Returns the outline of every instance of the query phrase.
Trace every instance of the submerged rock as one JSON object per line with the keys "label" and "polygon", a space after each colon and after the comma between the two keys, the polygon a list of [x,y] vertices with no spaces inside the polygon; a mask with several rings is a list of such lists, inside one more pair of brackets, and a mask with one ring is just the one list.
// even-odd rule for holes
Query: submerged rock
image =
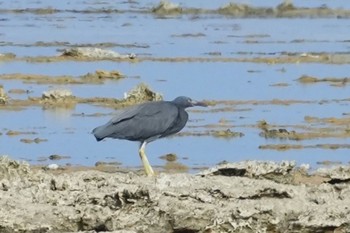
{"label": "submerged rock", "polygon": [[168,153],[170,154],[166,154],[159,157],[161,159],[165,160],[169,162],[173,162],[177,160],[177,155],[172,153]]}
{"label": "submerged rock", "polygon": [[50,160],[57,160],[68,159],[71,157],[69,156],[60,155],[56,154],[53,154],[48,157]]}

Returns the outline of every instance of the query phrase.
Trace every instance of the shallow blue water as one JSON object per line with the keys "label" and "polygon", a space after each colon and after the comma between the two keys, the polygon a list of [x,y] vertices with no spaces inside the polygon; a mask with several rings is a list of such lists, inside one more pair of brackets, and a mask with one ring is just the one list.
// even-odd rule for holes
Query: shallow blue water
{"label": "shallow blue water", "polygon": [[[227,140],[210,137],[173,137],[148,144],[147,151],[152,164],[161,165],[165,163],[159,156],[169,153],[177,153],[181,162],[191,167],[211,166],[221,161],[238,161],[250,159],[277,160],[295,160],[299,163],[308,163],[317,167],[317,161],[331,160],[349,162],[349,150],[308,149],[283,151],[260,150],[258,145],[280,143],[311,145],[323,143],[349,143],[349,139],[330,138],[300,141],[267,140],[259,136],[259,130],[250,126],[261,120],[278,125],[307,125],[304,116],[329,117],[341,118],[343,113],[349,113],[349,101],[335,101],[349,98],[349,86],[334,87],[326,83],[307,85],[295,81],[302,75],[343,78],[348,76],[349,65],[311,64],[268,64],[237,62],[164,62],[148,61],[137,63],[104,61],[94,62],[75,62],[33,63],[22,61],[0,62],[0,73],[18,73],[79,76],[97,70],[118,70],[126,75],[125,79],[98,84],[70,85],[47,85],[25,84],[18,80],[0,80],[5,89],[23,88],[31,92],[23,95],[9,94],[11,98],[20,99],[41,96],[42,92],[54,88],[69,88],[77,97],[107,97],[122,98],[126,92],[141,82],[149,84],[152,89],[163,94],[166,100],[181,95],[188,95],[194,99],[258,101],[275,99],[290,100],[315,101],[311,104],[294,104],[287,106],[265,104],[261,105],[237,105],[236,111],[199,113],[190,111],[190,121],[184,131],[208,130],[201,125],[216,124],[223,118],[233,124],[231,130],[245,133],[244,137]],[[297,53],[348,52],[350,47],[348,40],[350,21],[346,19],[273,19],[236,19],[218,15],[202,16],[194,18],[188,14],[164,19],[151,14],[137,13],[137,11],[155,6],[152,0],[127,4],[116,1],[10,1],[0,1],[2,9],[18,9],[48,7],[64,10],[75,10],[113,8],[130,11],[118,14],[87,14],[68,11],[48,15],[7,13],[0,16],[0,53],[12,52],[19,58],[26,56],[56,56],[64,46],[29,46],[39,41],[48,42],[66,42],[70,44],[101,43],[109,42],[121,45],[109,48],[120,53],[134,53],[141,57],[210,57],[209,52],[219,52],[221,57],[240,57],[275,56],[285,52]],[[116,160],[127,166],[140,166],[137,143],[115,140],[106,140],[98,144],[90,133],[93,128],[108,121],[111,116],[97,117],[82,117],[75,114],[113,113],[113,109],[108,109],[87,105],[78,105],[72,109],[57,109],[45,110],[40,107],[29,107],[21,111],[0,111],[0,153],[29,160],[33,163],[38,163],[38,158],[55,154],[66,155],[72,157],[58,163],[91,165],[100,160]],[[349,3],[342,1],[293,1],[296,6],[314,7],[326,4],[330,7],[349,8]],[[197,1],[176,1],[182,6],[216,9],[228,1]],[[34,135],[6,136],[8,129],[23,131],[33,131],[39,133]],[[47,142],[28,144],[20,142],[20,138],[48,138]],[[276,6],[280,1],[263,2],[250,0],[244,2],[258,6]],[[287,87],[274,87],[275,83],[287,83]],[[294,40],[305,40],[295,44]]]}

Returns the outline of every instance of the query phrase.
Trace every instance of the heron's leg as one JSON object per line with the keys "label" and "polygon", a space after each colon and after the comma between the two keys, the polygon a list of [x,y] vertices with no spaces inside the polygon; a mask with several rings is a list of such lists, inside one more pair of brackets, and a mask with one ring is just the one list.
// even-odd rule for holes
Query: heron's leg
{"label": "heron's leg", "polygon": [[147,143],[146,142],[142,142],[139,149],[139,154],[143,164],[145,171],[146,175],[149,176],[154,176],[154,172],[150,164],[149,163],[149,162],[145,153],[145,147]]}

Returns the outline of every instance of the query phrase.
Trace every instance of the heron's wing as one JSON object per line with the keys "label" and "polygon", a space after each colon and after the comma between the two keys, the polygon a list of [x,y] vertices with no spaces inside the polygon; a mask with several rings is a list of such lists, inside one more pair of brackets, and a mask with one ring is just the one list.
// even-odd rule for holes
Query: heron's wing
{"label": "heron's wing", "polygon": [[116,112],[114,115],[114,117],[107,123],[115,124],[119,123],[118,122],[132,118],[138,113],[139,109],[141,109],[143,105],[145,105],[146,104],[143,104],[139,105],[133,106],[118,110]]}
{"label": "heron's wing", "polygon": [[132,140],[144,141],[145,140],[151,140],[162,136],[162,134],[168,130],[176,122],[178,115],[178,108],[174,105],[168,102],[152,102],[143,104],[128,108],[119,112],[106,126],[105,128],[109,133],[108,137]]}

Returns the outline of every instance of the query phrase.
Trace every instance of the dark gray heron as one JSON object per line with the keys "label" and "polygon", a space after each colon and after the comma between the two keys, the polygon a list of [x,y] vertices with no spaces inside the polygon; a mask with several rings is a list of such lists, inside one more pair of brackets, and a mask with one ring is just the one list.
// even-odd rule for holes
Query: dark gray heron
{"label": "dark gray heron", "polygon": [[146,144],[157,139],[165,137],[176,133],[183,129],[188,119],[188,114],[185,110],[186,108],[196,106],[208,106],[204,103],[195,101],[188,97],[180,96],[171,101],[157,101],[144,103],[126,108],[118,111],[115,117],[105,124],[96,128],[92,132],[98,142],[106,138],[123,139],[133,141],[140,141],[139,154],[141,159],[146,173],[149,176],[153,176],[154,172],[149,162],[145,153],[145,148]]}

